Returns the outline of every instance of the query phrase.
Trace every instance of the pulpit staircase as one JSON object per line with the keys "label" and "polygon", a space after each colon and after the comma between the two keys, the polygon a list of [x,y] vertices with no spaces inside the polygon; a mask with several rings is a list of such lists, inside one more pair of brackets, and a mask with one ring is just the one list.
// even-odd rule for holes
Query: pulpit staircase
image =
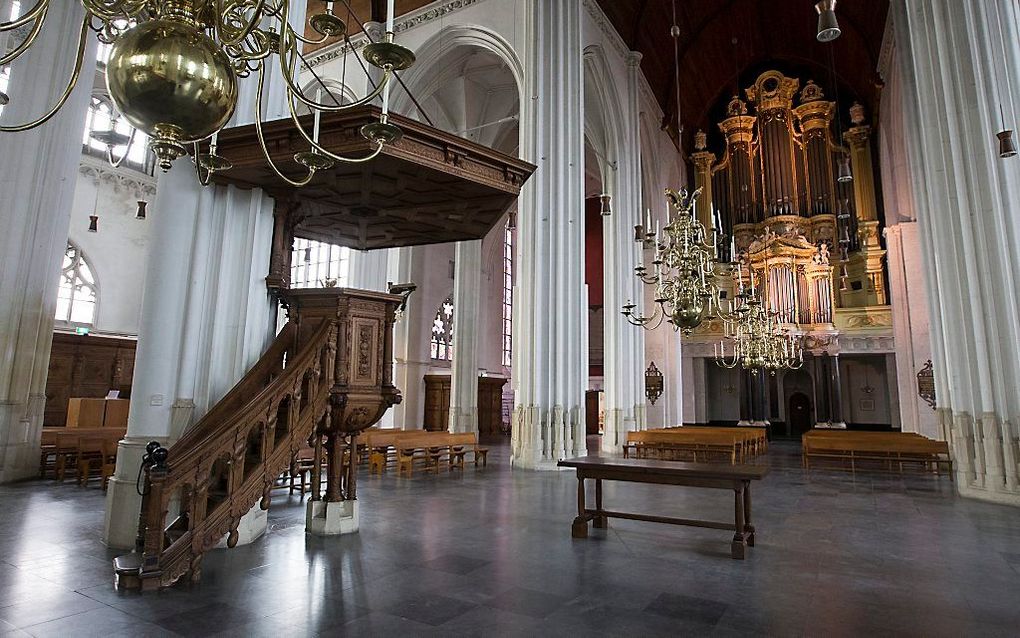
{"label": "pulpit staircase", "polygon": [[319,499],[320,466],[328,461],[326,500],[354,499],[354,466],[350,461],[356,433],[378,421],[386,409],[401,399],[393,384],[391,366],[394,311],[401,305],[402,297],[374,292],[325,289],[287,292],[291,320],[249,372],[168,450],[150,442],[143,465],[145,477],[136,551],[113,560],[119,588],[151,590],[172,585],[187,575],[193,583],[200,578],[202,556],[225,538],[228,548],[237,545],[239,523],[256,503],[268,510],[274,481],[289,467],[298,449],[310,444],[315,450],[312,499]]}

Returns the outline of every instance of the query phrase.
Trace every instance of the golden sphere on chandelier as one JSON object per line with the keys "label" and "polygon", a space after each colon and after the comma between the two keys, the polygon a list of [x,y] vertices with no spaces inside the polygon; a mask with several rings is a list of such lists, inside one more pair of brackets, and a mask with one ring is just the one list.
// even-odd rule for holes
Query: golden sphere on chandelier
{"label": "golden sphere on chandelier", "polygon": [[106,73],[108,89],[114,104],[130,124],[153,138],[152,146],[164,170],[168,170],[171,161],[187,152],[184,145],[204,139],[224,126],[233,114],[238,98],[237,78],[226,55],[212,39],[193,26],[178,21],[162,19],[144,22],[128,30],[113,43]]}

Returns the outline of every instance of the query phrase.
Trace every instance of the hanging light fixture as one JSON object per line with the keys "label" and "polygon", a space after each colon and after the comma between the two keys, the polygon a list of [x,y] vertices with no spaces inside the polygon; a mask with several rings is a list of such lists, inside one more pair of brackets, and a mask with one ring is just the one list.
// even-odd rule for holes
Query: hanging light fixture
{"label": "hanging light fixture", "polygon": [[841,30],[839,26],[835,12],[836,0],[821,0],[815,4],[815,8],[818,15],[818,21],[816,39],[820,42],[830,42],[838,38],[841,34]]}
{"label": "hanging light fixture", "polygon": [[1002,124],[1002,130],[996,134],[999,141],[999,157],[1004,159],[1017,156],[1017,149],[1013,140],[1013,130],[1006,129],[1004,119],[1004,115],[1001,103],[1000,106],[1000,120]]}
{"label": "hanging light fixture", "polygon": [[999,141],[999,155],[1002,159],[1013,157],[1017,155],[1017,149],[1013,139],[1013,130],[1004,129],[996,134]]}
{"label": "hanging light fixture", "polygon": [[147,201],[143,200],[137,200],[137,205],[135,218],[141,220],[146,219],[147,213]]}
{"label": "hanging light fixture", "polygon": [[[233,116],[238,100],[238,80],[251,76],[258,78],[254,112],[258,140],[267,161],[280,178],[297,187],[308,184],[315,173],[339,162],[363,161],[377,155],[385,145],[399,139],[401,131],[389,123],[389,92],[395,72],[410,67],[416,59],[412,51],[393,43],[394,0],[387,0],[386,40],[369,44],[360,53],[366,62],[384,71],[378,83],[365,97],[345,104],[338,100],[331,104],[307,95],[295,83],[302,46],[322,43],[347,32],[344,22],[332,14],[332,2],[328,2],[324,13],[311,16],[308,23],[318,37],[308,38],[290,23],[293,0],[78,0],[85,11],[76,39],[76,56],[71,75],[61,96],[45,115],[26,123],[0,127],[0,132],[22,132],[45,124],[63,107],[79,81],[89,38],[94,31],[100,42],[112,45],[106,67],[107,87],[115,109],[131,126],[149,136],[149,146],[163,171],[169,170],[174,160],[192,151],[202,184],[208,183],[209,174],[226,167],[214,150],[202,156],[197,145],[220,131]],[[308,174],[295,180],[281,173],[270,158],[261,130],[263,97],[267,70],[277,68],[286,89],[287,101],[294,129],[313,149],[294,158],[308,169]],[[307,133],[296,111],[302,105],[317,114],[342,111],[367,104],[383,95],[383,111],[379,122],[366,125],[360,133],[377,146],[369,158],[352,158],[334,154],[319,144],[318,136]],[[23,29],[29,34],[4,60],[5,65],[15,61],[35,44],[53,4],[71,0],[38,0],[23,16],[0,23],[0,33]],[[107,147],[120,146],[123,140],[111,125]]]}
{"label": "hanging light fixture", "polygon": [[[714,234],[710,237],[704,226],[696,217],[694,208],[700,189],[689,195],[685,189],[678,193],[667,189],[666,196],[674,212],[664,228],[652,231],[649,222],[643,237],[635,238],[645,247],[653,250],[652,273],[641,263],[635,269],[635,274],[643,283],[654,287],[653,301],[655,305],[652,313],[645,315],[636,311],[637,306],[629,300],[621,311],[630,323],[649,329],[657,328],[665,319],[687,336],[700,325],[705,317],[718,311],[719,289],[714,281],[716,241]],[[635,230],[640,235],[643,227],[639,226]]]}
{"label": "hanging light fixture", "polygon": [[837,181],[840,183],[848,183],[853,181],[853,177],[852,172],[850,158],[848,154],[842,153],[839,158],[837,164]]}
{"label": "hanging light fixture", "polygon": [[99,217],[95,213],[89,216],[90,221],[88,231],[94,233],[98,232],[98,221]]}
{"label": "hanging light fixture", "polygon": [[[767,247],[766,245],[764,272],[761,277],[764,286],[755,285],[756,275],[749,254],[734,263],[734,268],[739,292],[733,300],[728,301],[728,310],[718,312],[723,322],[723,337],[715,346],[715,361],[720,367],[733,368],[739,366],[744,369],[754,371],[764,369],[774,374],[781,369],[798,369],[803,366],[803,337],[795,327],[782,325],[779,320],[779,314],[769,308]],[[747,268],[749,287],[744,287],[743,268]],[[728,349],[727,342],[732,344]]]}
{"label": "hanging light fixture", "polygon": [[601,205],[601,212],[600,210],[602,216],[611,216],[611,196],[607,194],[603,194],[599,196]]}

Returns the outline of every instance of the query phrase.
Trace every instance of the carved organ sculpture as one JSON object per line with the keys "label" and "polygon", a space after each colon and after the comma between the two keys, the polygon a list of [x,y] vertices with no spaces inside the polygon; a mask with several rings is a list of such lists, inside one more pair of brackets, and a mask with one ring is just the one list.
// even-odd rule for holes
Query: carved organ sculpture
{"label": "carved organ sculpture", "polygon": [[[843,422],[839,414],[837,309],[857,308],[864,314],[887,311],[888,300],[884,271],[885,250],[881,246],[869,127],[864,122],[864,108],[857,103],[849,110],[853,126],[838,139],[837,103],[826,100],[822,88],[810,80],[802,87],[800,81],[776,71],[766,71],[745,92],[746,100],[734,95],[727,105],[725,118],[717,124],[724,140],[719,155],[708,149],[708,135],[698,130],[693,156],[695,187],[701,189],[697,209],[703,224],[734,239],[719,248],[721,262],[742,260],[739,272],[725,269],[719,285],[733,295],[741,280],[746,285],[752,269],[758,285],[765,285],[769,307],[781,322],[805,335],[805,348],[820,359],[815,375],[825,377],[824,397],[817,397],[819,421]],[[752,374],[749,404],[742,411],[741,421],[765,421],[763,380]],[[705,322],[701,334],[718,332],[719,321]],[[852,181],[840,179],[852,169]]]}

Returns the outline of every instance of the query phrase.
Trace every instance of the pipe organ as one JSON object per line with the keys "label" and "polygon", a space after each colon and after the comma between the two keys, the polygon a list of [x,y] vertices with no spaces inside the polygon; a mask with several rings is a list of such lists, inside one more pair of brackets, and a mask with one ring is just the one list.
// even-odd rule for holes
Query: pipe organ
{"label": "pipe organ", "polygon": [[[692,154],[696,186],[702,188],[698,208],[702,223],[734,238],[736,251],[747,254],[757,282],[766,284],[770,307],[784,323],[821,328],[832,324],[834,308],[881,306],[888,304],[884,274],[884,252],[879,241],[879,224],[871,154],[870,127],[865,125],[863,107],[855,104],[850,110],[853,125],[840,139],[836,134],[837,103],[826,100],[822,88],[810,80],[805,85],[776,71],[767,71],[745,90],[746,100],[736,96],[727,104],[726,117],[717,124],[724,138],[721,157],[708,150],[706,133],[699,131],[695,137],[696,152]],[[840,182],[840,161],[852,164],[853,182]],[[729,247],[722,247],[720,259],[732,260]],[[841,240],[847,246],[846,259],[842,259]]]}

